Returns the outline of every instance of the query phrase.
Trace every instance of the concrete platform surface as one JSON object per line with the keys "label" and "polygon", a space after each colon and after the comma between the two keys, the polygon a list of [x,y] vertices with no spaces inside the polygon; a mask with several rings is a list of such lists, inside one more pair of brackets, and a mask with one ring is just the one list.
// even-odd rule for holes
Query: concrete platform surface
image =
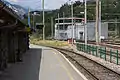
{"label": "concrete platform surface", "polygon": [[15,64],[13,64],[1,74],[0,75],[0,80],[86,80],[82,78],[84,78],[84,76],[81,77],[79,73],[75,71],[75,69],[69,64],[71,63],[68,63],[62,55],[58,53],[59,52],[55,50],[50,48],[37,46],[35,45],[30,45],[31,49],[25,54],[24,58],[24,62],[19,63]]}

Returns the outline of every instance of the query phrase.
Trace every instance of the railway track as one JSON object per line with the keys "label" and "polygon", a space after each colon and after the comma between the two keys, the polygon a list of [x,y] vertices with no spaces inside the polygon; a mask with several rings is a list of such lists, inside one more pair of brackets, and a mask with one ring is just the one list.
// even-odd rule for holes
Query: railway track
{"label": "railway track", "polygon": [[120,74],[117,73],[105,67],[100,64],[96,63],[96,62],[81,55],[72,51],[67,50],[63,49],[55,48],[56,49],[59,51],[69,59],[80,71],[81,72],[90,80],[119,80],[120,78]]}
{"label": "railway track", "polygon": [[[106,43],[99,43],[99,45],[104,46],[109,48],[118,49],[120,50],[120,46],[117,45],[113,43],[111,44],[109,44],[105,42]],[[89,44],[97,45],[96,44],[96,42],[89,42]]]}

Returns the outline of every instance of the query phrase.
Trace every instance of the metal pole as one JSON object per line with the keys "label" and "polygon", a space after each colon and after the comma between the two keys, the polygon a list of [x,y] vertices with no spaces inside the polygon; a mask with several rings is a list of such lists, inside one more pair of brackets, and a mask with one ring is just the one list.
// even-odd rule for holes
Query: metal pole
{"label": "metal pole", "polygon": [[34,24],[35,23],[34,18],[34,12],[33,14],[33,30],[35,25]]}
{"label": "metal pole", "polygon": [[51,17],[51,36],[53,40],[53,17]]}
{"label": "metal pole", "polygon": [[101,39],[100,39],[102,35],[101,34],[101,1],[99,0],[99,43],[101,43]]}
{"label": "metal pole", "polygon": [[85,0],[85,16],[84,14],[85,20],[85,25],[84,23],[85,27],[85,44],[87,44],[87,1]]}
{"label": "metal pole", "polygon": [[42,4],[43,14],[43,40],[45,40],[45,21],[44,8],[44,0],[42,0]]}
{"label": "metal pole", "polygon": [[119,35],[118,34],[117,22],[117,17],[115,21],[116,22],[115,27],[115,36]]}
{"label": "metal pole", "polygon": [[[63,11],[63,30],[67,30],[65,28],[65,23],[64,25],[65,22],[65,18],[64,20],[65,16],[65,13]],[[66,37],[66,33],[64,33],[64,37]]]}
{"label": "metal pole", "polygon": [[60,39],[60,35],[59,28],[59,12],[58,15],[58,27],[57,25],[58,29],[58,39]]}
{"label": "metal pole", "polygon": [[71,2],[71,12],[72,22],[72,46],[73,44],[74,39],[73,38],[74,38],[73,31],[74,28],[73,27],[74,27],[73,22],[73,13],[74,15],[73,10],[73,2]]}
{"label": "metal pole", "polygon": [[[65,31],[65,23],[64,25],[65,21],[63,18],[63,30],[64,29]],[[63,17],[64,19],[65,17],[65,13],[63,11]]]}
{"label": "metal pole", "polygon": [[98,32],[99,20],[99,10],[98,12],[99,8],[99,0],[96,0],[96,24],[95,28],[96,36],[96,44],[98,45],[99,40],[98,37]]}
{"label": "metal pole", "polygon": [[36,23],[36,14],[34,14],[34,29],[35,31]]}
{"label": "metal pole", "polygon": [[28,8],[29,12],[28,10],[28,24],[31,29],[31,24],[30,13],[30,8]]}

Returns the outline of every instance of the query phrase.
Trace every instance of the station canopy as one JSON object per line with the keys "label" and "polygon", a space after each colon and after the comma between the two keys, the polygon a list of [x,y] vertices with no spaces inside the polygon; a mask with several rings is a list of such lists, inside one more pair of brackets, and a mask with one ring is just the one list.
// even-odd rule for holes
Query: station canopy
{"label": "station canopy", "polygon": [[7,7],[12,10],[15,14],[19,16],[20,19],[24,19],[24,15],[27,13],[23,10],[25,9],[21,9],[23,8],[18,5],[12,4],[8,2],[5,0],[0,0],[0,5],[2,3]]}
{"label": "station canopy", "polygon": [[18,25],[23,25],[21,26],[25,25],[23,26],[27,25],[24,21],[24,15],[27,13],[22,9],[23,8],[18,5],[12,4],[4,0],[0,0],[0,26],[9,26],[7,25],[18,23]]}

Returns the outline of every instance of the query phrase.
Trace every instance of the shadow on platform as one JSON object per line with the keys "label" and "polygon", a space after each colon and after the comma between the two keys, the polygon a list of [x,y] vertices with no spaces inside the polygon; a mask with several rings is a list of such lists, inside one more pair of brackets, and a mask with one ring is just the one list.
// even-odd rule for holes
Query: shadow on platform
{"label": "shadow on platform", "polygon": [[27,52],[24,56],[23,61],[23,62],[18,63],[14,64],[10,64],[9,68],[8,68],[1,74],[0,75],[0,80],[39,80],[40,65],[42,54],[42,49],[34,48],[32,48],[28,51]]}

